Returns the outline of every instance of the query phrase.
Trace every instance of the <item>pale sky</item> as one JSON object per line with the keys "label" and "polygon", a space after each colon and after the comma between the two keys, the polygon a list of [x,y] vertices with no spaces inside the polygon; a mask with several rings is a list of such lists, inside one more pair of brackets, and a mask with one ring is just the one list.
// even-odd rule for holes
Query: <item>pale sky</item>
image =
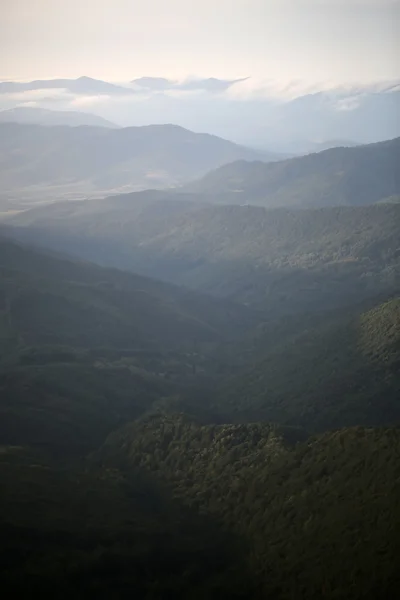
{"label": "pale sky", "polygon": [[308,82],[330,80],[339,83],[400,79],[400,46],[397,39],[400,28],[400,0],[0,0],[0,80],[88,76],[115,81],[125,81],[142,76],[184,77],[190,75],[226,78],[249,76],[284,81],[300,80]]}

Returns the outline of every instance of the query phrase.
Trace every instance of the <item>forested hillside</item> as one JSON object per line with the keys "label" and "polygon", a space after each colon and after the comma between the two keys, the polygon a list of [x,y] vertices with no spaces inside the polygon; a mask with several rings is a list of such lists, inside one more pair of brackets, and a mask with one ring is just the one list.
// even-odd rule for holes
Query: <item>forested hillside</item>
{"label": "forested hillside", "polygon": [[2,540],[1,579],[19,595],[56,593],[59,598],[129,598],[133,588],[143,600],[247,598],[341,598],[350,590],[352,598],[392,597],[397,588],[398,502],[399,409],[399,301],[395,298],[375,303],[373,307],[301,314],[279,320],[279,311],[260,311],[129,273],[70,260],[4,239],[0,241],[0,529]]}
{"label": "forested hillside", "polygon": [[[55,203],[18,214],[2,224],[0,243],[0,489],[1,581],[19,597],[92,598],[138,598],[145,600],[212,600],[230,599],[319,600],[395,598],[400,584],[397,560],[400,550],[400,405],[400,204],[388,181],[382,200],[370,206],[341,206],[307,209],[217,205],[231,194],[152,190],[97,200]],[[360,165],[371,170],[364,183],[374,195],[371,154],[393,148],[392,144],[352,149],[362,153],[342,162],[335,195],[343,183],[360,185]],[[330,154],[306,156],[308,166],[319,160],[329,181],[332,174]],[[375,163],[378,180],[394,156],[392,150],[385,166]],[[363,204],[358,197],[350,203],[338,194],[336,204]]]}
{"label": "forested hillside", "polygon": [[207,206],[188,195],[179,199],[155,191],[111,198],[98,202],[64,203],[26,212],[5,222],[16,227],[9,234],[105,264],[121,267],[269,310],[273,314],[299,312],[347,305],[377,294],[394,292],[399,284],[400,205],[396,203],[364,207],[342,207],[304,211],[280,209],[269,210],[259,207]]}
{"label": "forested hillside", "polygon": [[223,366],[217,355],[219,346],[242,336],[257,323],[258,316],[244,307],[211,298],[131,274],[66,260],[23,247],[6,240],[0,240],[0,347],[1,443],[44,447],[64,456],[81,455],[96,447],[114,427],[143,413],[161,398],[176,394],[182,384],[192,385],[199,373],[214,373]]}
{"label": "forested hillside", "polygon": [[249,366],[222,385],[213,400],[227,418],[236,422],[251,421],[273,421],[288,425],[302,426],[311,431],[323,431],[358,425],[368,426],[389,425],[400,422],[400,297],[377,304],[368,310],[362,309],[323,315],[319,318],[299,319],[267,327],[256,340],[248,360]]}
{"label": "forested hillside", "polygon": [[139,466],[154,473],[171,487],[175,498],[207,515],[217,516],[228,528],[242,535],[249,545],[247,559],[258,589],[251,597],[288,599],[295,598],[363,598],[390,597],[399,581],[397,570],[392,558],[399,550],[399,518],[393,512],[399,499],[399,431],[395,429],[371,429],[355,428],[327,434],[299,443],[303,432],[260,424],[213,426],[202,426],[179,416],[156,416],[142,422],[131,425],[111,436],[97,458],[100,464],[130,468]]}
{"label": "forested hillside", "polygon": [[241,161],[226,165],[208,174],[202,179],[189,185],[185,189],[193,192],[220,195],[224,203],[248,203],[271,207],[283,206],[292,207],[356,206],[370,204],[393,195],[398,195],[400,191],[399,167],[400,163],[400,137],[389,141],[348,148],[341,147],[269,164]]}

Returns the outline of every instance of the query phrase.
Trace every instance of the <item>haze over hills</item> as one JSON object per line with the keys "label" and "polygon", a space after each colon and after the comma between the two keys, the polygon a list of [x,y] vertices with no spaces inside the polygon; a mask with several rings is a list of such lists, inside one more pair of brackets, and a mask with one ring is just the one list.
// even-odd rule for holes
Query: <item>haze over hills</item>
{"label": "haze over hills", "polygon": [[65,111],[74,110],[83,103],[88,111],[92,108],[106,120],[126,126],[139,126],[157,123],[174,123],[189,129],[206,131],[242,144],[288,154],[302,154],[318,149],[318,144],[331,146],[330,140],[353,140],[360,143],[372,143],[400,135],[399,106],[399,89],[398,80],[360,85],[335,86],[323,84],[310,86],[297,81],[284,84],[271,81],[258,81],[248,77],[237,79],[189,78],[178,81],[164,77],[150,77],[144,76],[129,82],[116,84],[90,78],[42,80],[27,82],[0,82],[0,108],[7,109],[33,102],[34,106]]}
{"label": "haze over hills", "polygon": [[341,139],[343,140],[333,139],[332,140],[328,140],[321,142],[314,142],[310,144],[309,152],[319,152],[333,148],[346,147],[355,147],[360,145],[359,143],[351,140]]}
{"label": "haze over hills", "polygon": [[113,197],[100,201],[66,202],[30,210],[5,221],[14,236],[108,265],[120,267],[239,301],[252,304],[274,312],[287,313],[345,305],[381,292],[389,292],[399,286],[400,208],[399,203],[381,203],[372,206],[344,207],[305,210],[281,209],[270,210],[253,206],[214,206],[204,201],[211,197],[200,195],[155,191]]}
{"label": "haze over hills", "polygon": [[27,123],[39,125],[57,125],[80,126],[84,125],[89,126],[99,126],[111,128],[116,128],[116,125],[94,114],[76,111],[62,111],[52,110],[36,107],[31,107],[21,106],[12,109],[0,111],[0,123],[8,122],[23,123]]}
{"label": "haze over hills", "polygon": [[[176,392],[175,380],[186,381],[196,380],[196,368],[214,371],[223,359],[213,355],[222,344],[240,338],[257,324],[259,316],[245,307],[216,299],[124,272],[72,261],[16,244],[0,237],[0,409],[1,413],[0,442],[13,445],[35,444],[43,448],[49,442],[61,452],[72,453],[89,451],[112,427],[149,409],[152,403]],[[163,379],[166,371],[169,375],[168,380]]]}
{"label": "haze over hills", "polygon": [[254,159],[258,158],[273,159],[275,155],[262,154],[211,135],[192,132],[173,125],[160,125],[114,129],[102,127],[44,127],[37,125],[0,123],[0,180],[2,197],[10,196],[15,199],[30,197],[39,198],[58,197],[70,194],[103,194],[107,192],[137,190],[150,187],[170,187],[199,176],[213,168],[240,158]]}
{"label": "haze over hills", "polygon": [[285,206],[311,207],[370,204],[400,193],[400,137],[389,141],[350,148],[340,147],[267,165],[261,162],[250,163],[242,161],[224,166],[208,174],[202,179],[185,187],[187,191],[202,193],[222,194],[226,203],[243,203],[263,205],[268,207]]}

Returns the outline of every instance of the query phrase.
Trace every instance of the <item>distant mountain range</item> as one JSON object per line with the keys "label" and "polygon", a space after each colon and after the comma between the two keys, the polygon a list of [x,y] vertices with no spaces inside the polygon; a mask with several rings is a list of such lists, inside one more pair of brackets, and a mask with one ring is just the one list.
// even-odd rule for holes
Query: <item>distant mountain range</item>
{"label": "distant mountain range", "polygon": [[20,197],[55,198],[70,194],[98,194],[174,186],[204,174],[211,169],[238,159],[276,159],[277,155],[257,152],[212,135],[195,133],[173,125],[160,125],[114,129],[103,127],[46,127],[30,124],[0,123],[0,180],[2,195],[11,194]]}
{"label": "distant mountain range", "polygon": [[8,81],[0,82],[0,94],[18,93],[39,90],[64,89],[72,93],[81,94],[103,94],[107,95],[111,94],[118,95],[129,94],[133,92],[129,88],[89,77],[84,76],[76,79],[60,79],[38,80],[27,82],[20,82]]}
{"label": "distant mountain range", "polygon": [[24,82],[8,81],[0,82],[0,108],[7,109],[26,104],[46,108],[67,111],[84,105],[86,109],[94,107],[97,114],[109,121],[125,126],[139,126],[157,123],[174,123],[188,129],[206,131],[241,144],[289,154],[300,154],[338,145],[335,140],[349,140],[358,143],[373,143],[400,135],[399,107],[400,87],[397,81],[333,87],[315,84],[311,93],[309,87],[298,82],[282,86],[270,81],[258,82],[249,77],[235,79],[193,78],[178,81],[162,77],[140,77],[129,81],[117,83],[104,81],[85,76],[77,79],[62,78]]}
{"label": "distant mountain range", "polygon": [[[214,93],[226,91],[230,87],[237,83],[244,82],[247,78],[236,79],[232,80],[225,80],[214,78],[200,79],[202,78],[189,79],[180,82],[160,77],[143,77],[132,80],[129,84],[120,85],[97,79],[85,76],[74,79],[61,78],[59,79],[37,80],[26,82],[22,82],[6,81],[0,82],[0,94],[18,93],[30,91],[50,89],[65,89],[72,93],[83,94],[109,94],[118,95],[135,93],[138,88],[143,90],[160,91],[168,90],[172,89],[177,90],[203,90]],[[132,88],[130,84],[134,84]]]}
{"label": "distant mountain range", "polygon": [[325,151],[270,164],[240,161],[236,163],[226,165],[208,174],[202,179],[185,187],[186,191],[204,194],[212,194],[221,202],[239,204],[257,204],[269,207],[285,206],[308,207],[316,207],[338,205],[357,205],[368,204],[400,194],[400,137],[386,142],[348,148],[333,148]]}
{"label": "distant mountain range", "polygon": [[116,128],[116,125],[99,116],[90,113],[75,111],[60,111],[52,110],[36,107],[30,107],[22,106],[11,109],[0,111],[0,123],[10,122],[19,123],[24,123],[40,125],[57,126],[63,125],[70,126],[95,126],[112,128]]}

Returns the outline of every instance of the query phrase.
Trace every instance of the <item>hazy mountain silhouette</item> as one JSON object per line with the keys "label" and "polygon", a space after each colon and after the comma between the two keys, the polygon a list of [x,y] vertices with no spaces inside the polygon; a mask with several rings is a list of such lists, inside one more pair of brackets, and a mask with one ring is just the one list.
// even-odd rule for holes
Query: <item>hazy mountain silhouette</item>
{"label": "hazy mountain silhouette", "polygon": [[[174,186],[204,174],[211,169],[238,159],[248,159],[265,158],[262,154],[212,135],[195,133],[173,125],[160,125],[114,129],[102,127],[44,127],[37,125],[2,123],[0,127],[0,153],[2,157],[0,168],[0,181],[3,193],[7,191],[29,195],[33,193],[42,198],[51,194],[56,197],[71,191],[82,194],[137,190],[150,187],[155,188]],[[266,159],[276,157],[271,153]]]}
{"label": "hazy mountain silhouette", "polygon": [[97,115],[89,113],[77,111],[58,111],[35,107],[20,106],[9,110],[0,111],[0,123],[6,122],[27,123],[41,125],[58,125],[79,126],[83,125],[116,128],[117,126],[111,122]]}
{"label": "hazy mountain silhouette", "polygon": [[0,82],[0,94],[4,94],[45,89],[65,89],[73,93],[80,94],[130,94],[134,92],[131,89],[104,81],[91,78],[86,76],[83,76],[77,79],[61,79],[39,80],[28,82]]}

